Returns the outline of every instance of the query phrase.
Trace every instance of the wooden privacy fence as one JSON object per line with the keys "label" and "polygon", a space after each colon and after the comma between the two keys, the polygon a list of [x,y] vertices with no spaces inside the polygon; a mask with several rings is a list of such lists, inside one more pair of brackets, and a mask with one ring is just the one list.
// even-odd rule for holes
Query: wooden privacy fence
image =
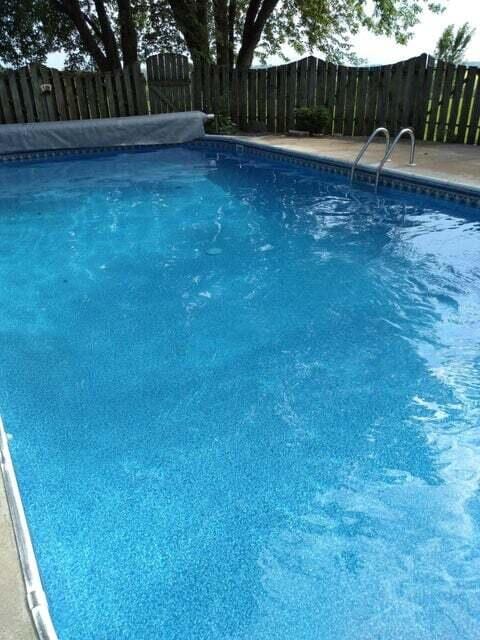
{"label": "wooden privacy fence", "polygon": [[327,105],[331,114],[331,126],[327,133],[362,136],[369,134],[378,126],[385,126],[395,133],[403,126],[413,127],[418,139],[475,144],[479,141],[480,99],[480,68],[446,63],[424,55],[391,65],[372,67],[351,67],[330,63],[311,57],[280,66],[246,71],[228,70],[200,61],[195,61],[192,82],[193,107],[208,112],[215,111],[219,105],[227,103],[233,121],[245,130],[253,122],[265,123],[269,131],[280,133],[295,127],[295,108],[305,106]]}
{"label": "wooden privacy fence", "polygon": [[60,71],[36,64],[16,70],[0,73],[0,123],[64,120],[158,113],[196,109],[211,112],[228,110],[233,121],[245,130],[254,123],[264,123],[268,131],[281,133],[295,127],[295,109],[304,106],[327,105],[331,114],[331,124],[327,133],[361,136],[367,135],[378,126],[387,126],[393,134],[405,126],[414,127],[417,139],[474,144],[480,143],[480,68],[456,65],[435,60],[427,54],[391,65],[372,67],[351,67],[329,63],[311,56],[296,62],[270,68],[239,71],[213,65],[201,60],[194,60],[193,67],[185,56],[171,54],[160,54],[147,58],[147,82],[138,64],[112,73]]}
{"label": "wooden privacy fence", "polygon": [[191,70],[189,61],[185,56],[172,54],[158,54],[147,58],[147,71],[150,113],[159,113],[179,111],[188,111],[192,109],[191,92]]}
{"label": "wooden privacy fence", "polygon": [[0,123],[4,123],[70,120],[147,114],[147,105],[145,81],[138,64],[127,67],[123,70],[111,73],[89,72],[61,72],[36,63],[17,70],[0,73]]}

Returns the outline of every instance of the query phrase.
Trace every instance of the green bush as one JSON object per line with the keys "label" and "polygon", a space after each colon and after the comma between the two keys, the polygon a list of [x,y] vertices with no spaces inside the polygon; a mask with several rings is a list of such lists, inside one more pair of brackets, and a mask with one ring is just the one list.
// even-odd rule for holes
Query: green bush
{"label": "green bush", "polygon": [[328,108],[324,106],[320,106],[318,107],[304,107],[296,109],[295,113],[296,127],[298,130],[305,131],[312,133],[323,133],[330,120],[330,114]]}
{"label": "green bush", "polygon": [[213,134],[233,135],[238,132],[238,127],[232,121],[230,117],[228,101],[224,98],[220,98],[217,104],[214,108],[214,119],[206,123],[205,128],[206,133]]}

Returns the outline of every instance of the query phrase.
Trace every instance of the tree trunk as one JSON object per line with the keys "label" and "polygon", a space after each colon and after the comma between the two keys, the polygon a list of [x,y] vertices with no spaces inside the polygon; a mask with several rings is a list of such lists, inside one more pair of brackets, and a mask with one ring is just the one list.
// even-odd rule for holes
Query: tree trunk
{"label": "tree trunk", "polygon": [[122,51],[123,64],[126,65],[138,62],[138,46],[137,33],[133,18],[130,0],[118,0],[119,19]]}
{"label": "tree trunk", "polygon": [[236,66],[240,69],[247,69],[251,66],[256,48],[260,41],[265,24],[272,14],[280,0],[251,0],[246,13],[241,46],[237,58]]}
{"label": "tree trunk", "polygon": [[229,58],[229,63],[232,68],[235,61],[235,24],[237,17],[237,0],[230,0],[228,12],[228,36]]}
{"label": "tree trunk", "polygon": [[105,49],[106,55],[113,70],[121,67],[117,41],[109,20],[103,0],[95,0],[95,5],[99,21],[101,38]]}
{"label": "tree trunk", "polygon": [[197,0],[197,2],[190,0],[170,0],[170,5],[177,25],[185,39],[185,42],[193,58],[199,57],[210,61],[210,54],[208,32],[208,3],[204,0]]}
{"label": "tree trunk", "polygon": [[78,0],[51,0],[53,6],[58,10],[65,14],[74,24],[79,34],[83,46],[95,62],[99,70],[104,71],[108,71],[112,70],[112,63],[103,52],[99,46],[83,13],[80,7]]}
{"label": "tree trunk", "polygon": [[218,65],[226,66],[230,65],[229,29],[229,8],[227,4],[227,0],[213,0],[213,5],[215,28],[216,56],[216,61]]}

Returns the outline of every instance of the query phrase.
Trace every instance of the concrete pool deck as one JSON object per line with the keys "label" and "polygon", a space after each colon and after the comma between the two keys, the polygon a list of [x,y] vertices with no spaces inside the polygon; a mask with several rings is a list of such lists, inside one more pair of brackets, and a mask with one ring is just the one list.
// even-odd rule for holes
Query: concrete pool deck
{"label": "concrete pool deck", "polygon": [[36,636],[27,606],[24,585],[19,562],[12,525],[4,488],[3,480],[0,475],[0,640],[35,640]]}
{"label": "concrete pool deck", "polygon": [[[3,482],[0,476],[0,640],[35,640],[36,636],[26,602],[25,594],[10,516],[6,500]],[[393,160],[388,166],[406,174],[439,179],[480,188],[480,147],[454,144],[418,143],[417,150],[416,167],[408,167],[409,142],[402,142],[394,153]],[[297,138],[279,135],[265,135],[261,136],[239,136],[239,140],[250,140],[256,143],[347,161],[353,161],[366,138],[347,138],[332,136],[317,138]],[[376,165],[383,155],[384,141],[379,138],[369,149],[362,162],[368,165]]]}
{"label": "concrete pool deck", "polygon": [[[480,146],[455,144],[445,144],[425,142],[417,142],[416,167],[408,166],[410,147],[410,142],[406,139],[401,141],[386,168],[397,170],[408,175],[438,179],[474,187],[480,187]],[[254,136],[243,135],[239,137],[256,143],[345,161],[352,162],[367,138],[361,137],[352,138],[339,136],[307,137],[298,138],[284,135],[269,135]],[[383,155],[385,146],[384,138],[379,136],[369,148],[361,161],[361,165],[377,166]]]}

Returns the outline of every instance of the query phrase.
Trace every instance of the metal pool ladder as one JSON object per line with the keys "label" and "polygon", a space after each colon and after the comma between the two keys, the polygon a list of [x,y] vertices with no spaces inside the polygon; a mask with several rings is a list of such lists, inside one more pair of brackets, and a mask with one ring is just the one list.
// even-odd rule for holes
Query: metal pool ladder
{"label": "metal pool ladder", "polygon": [[388,130],[384,127],[379,127],[371,134],[359,152],[354,162],[351,170],[350,179],[350,183],[352,183],[354,178],[354,174],[358,164],[373,140],[378,134],[383,133],[385,136],[385,143],[386,145],[384,159],[386,158],[390,148],[390,134]]}
{"label": "metal pool ladder", "polygon": [[376,172],[375,191],[377,193],[380,174],[385,164],[390,158],[395,148],[399,141],[405,134],[409,135],[411,143],[410,152],[410,157],[409,166],[415,166],[415,158],[416,144],[414,132],[411,128],[403,128],[397,135],[390,147],[387,150],[384,157],[378,166]]}
{"label": "metal pool ladder", "polygon": [[377,193],[380,174],[386,162],[390,161],[391,156],[400,139],[405,135],[409,135],[411,142],[409,166],[415,166],[415,158],[416,144],[414,132],[411,128],[403,128],[397,135],[390,146],[390,132],[384,127],[379,127],[372,133],[359,152],[352,166],[350,177],[350,183],[352,183],[354,178],[354,174],[359,162],[373,140],[379,133],[384,133],[386,140],[385,153],[376,170],[375,191]]}

